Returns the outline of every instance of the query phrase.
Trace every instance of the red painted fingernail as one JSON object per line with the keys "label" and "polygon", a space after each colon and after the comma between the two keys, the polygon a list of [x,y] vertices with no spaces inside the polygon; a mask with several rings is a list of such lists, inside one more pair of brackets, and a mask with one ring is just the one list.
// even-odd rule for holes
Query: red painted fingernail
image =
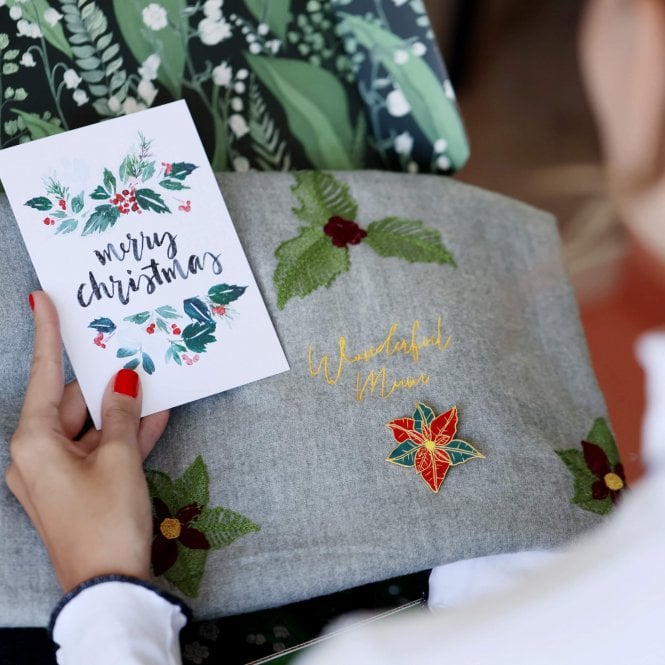
{"label": "red painted fingernail", "polygon": [[138,394],[139,384],[139,376],[134,370],[123,368],[117,374],[115,379],[113,388],[114,392],[134,398],[136,398]]}
{"label": "red painted fingernail", "polygon": [[30,293],[28,298],[29,302],[30,308],[34,311],[35,304],[33,295]]}

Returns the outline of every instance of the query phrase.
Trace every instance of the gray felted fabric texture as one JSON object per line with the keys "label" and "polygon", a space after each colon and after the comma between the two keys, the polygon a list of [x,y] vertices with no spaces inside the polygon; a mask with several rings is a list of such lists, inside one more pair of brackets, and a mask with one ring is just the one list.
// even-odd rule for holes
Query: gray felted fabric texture
{"label": "gray felted fabric texture", "polygon": [[[210,551],[198,598],[187,599],[198,618],[240,613],[296,601],[466,558],[558,546],[598,523],[600,517],[571,504],[573,478],[553,450],[576,446],[606,409],[590,367],[574,298],[563,267],[555,222],[550,216],[506,198],[440,177],[368,172],[334,174],[348,184],[357,203],[359,226],[391,216],[420,220],[439,231],[458,267],[378,256],[365,241],[349,247],[350,270],[305,298],[292,298],[280,311],[273,279],[276,247],[295,236],[303,224],[294,214],[293,174],[223,174],[218,180],[290,364],[291,371],[173,410],[170,426],[145,465],[176,478],[201,454],[210,474],[210,506],[224,506],[253,520],[262,530],[243,536],[224,549]],[[8,442],[16,426],[31,359],[32,323],[26,297],[38,285],[5,197],[1,199],[0,315],[4,330],[0,364],[0,468],[8,465]],[[60,593],[42,544],[18,503],[2,483],[0,495],[0,625],[44,625]],[[385,424],[396,418],[412,415],[417,401],[426,403],[439,414],[457,404],[460,419],[457,436],[473,444],[485,457],[451,468],[438,494],[432,492],[414,470],[384,461],[397,444]],[[309,346],[316,362],[327,353],[335,366],[340,335],[345,337],[350,356],[380,344],[396,322],[395,339],[410,338],[414,321],[420,321],[419,339],[436,335],[438,318],[447,349],[422,348],[418,361],[401,353],[347,365],[335,386],[309,373]],[[429,376],[429,383],[397,391],[383,400],[376,392],[356,399],[356,380],[385,367],[389,386],[394,378]]]}

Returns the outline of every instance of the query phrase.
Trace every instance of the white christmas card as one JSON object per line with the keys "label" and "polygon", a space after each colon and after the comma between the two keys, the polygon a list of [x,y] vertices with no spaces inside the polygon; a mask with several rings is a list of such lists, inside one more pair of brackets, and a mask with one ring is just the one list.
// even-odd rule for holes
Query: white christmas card
{"label": "white christmas card", "polygon": [[143,389],[143,415],[179,405],[288,370],[288,365],[185,102],[180,101],[0,151],[0,176],[43,289],[51,296],[59,312],[64,343],[96,427],[100,426],[101,400],[108,380],[123,366],[140,372]]}

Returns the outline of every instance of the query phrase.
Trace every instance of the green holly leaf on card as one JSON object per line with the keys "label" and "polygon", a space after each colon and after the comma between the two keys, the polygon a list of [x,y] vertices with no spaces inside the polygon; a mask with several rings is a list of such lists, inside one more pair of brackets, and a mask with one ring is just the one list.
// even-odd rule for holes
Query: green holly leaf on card
{"label": "green holly leaf on card", "polygon": [[164,213],[170,213],[171,211],[165,203],[160,194],[149,188],[136,189],[135,193],[136,201],[141,209],[153,211],[159,214]]}
{"label": "green holly leaf on card", "polygon": [[250,533],[259,531],[260,527],[251,520],[236,512],[222,507],[209,508],[209,478],[206,466],[200,455],[183,474],[174,481],[161,471],[146,470],[146,474],[153,512],[153,539],[151,551],[151,562],[155,576],[163,576],[183,593],[191,597],[197,597],[209,552],[231,545],[237,539]]}
{"label": "green holly leaf on card", "polygon": [[278,262],[272,279],[277,290],[277,303],[280,310],[295,296],[304,297],[321,287],[330,287],[337,277],[350,269],[349,247],[363,242],[381,256],[402,258],[412,263],[418,262],[456,265],[453,256],[444,246],[438,231],[427,227],[422,221],[390,217],[370,223],[366,231],[355,220],[358,213],[357,203],[350,194],[349,186],[328,174],[312,171],[295,172],[296,183],[291,187],[300,205],[293,208],[293,214],[308,225],[300,228],[298,236],[279,245],[275,253]]}
{"label": "green holly leaf on card", "polygon": [[110,334],[116,330],[116,326],[112,320],[106,317],[101,317],[93,320],[87,327],[97,330],[97,332],[105,334]]}
{"label": "green holly leaf on card", "polygon": [[150,311],[144,311],[136,314],[125,317],[123,320],[139,325],[141,325],[147,321],[150,317]]}
{"label": "green holly leaf on card", "polygon": [[59,224],[55,232],[57,234],[65,234],[73,232],[78,226],[78,221],[73,219],[66,219]]}
{"label": "green holly leaf on card", "polygon": [[73,197],[71,203],[71,209],[74,214],[77,214],[81,212],[84,206],[84,192],[82,192],[77,196]]}
{"label": "green holly leaf on card", "polygon": [[175,162],[171,164],[171,169],[168,174],[170,178],[174,178],[181,181],[183,180],[195,170],[199,167],[191,163],[181,162]]}
{"label": "green holly leaf on card", "polygon": [[105,190],[103,186],[99,185],[90,194],[90,198],[96,200],[106,200],[110,198],[110,194]]}
{"label": "green holly leaf on card", "polygon": [[214,334],[216,328],[216,324],[213,320],[202,322],[196,321],[185,327],[182,331],[182,339],[188,350],[194,353],[204,353],[207,345],[216,341]]}
{"label": "green holly leaf on card", "polygon": [[193,320],[198,322],[205,323],[212,320],[212,315],[207,305],[199,297],[193,297],[183,301],[183,308],[186,315]]}
{"label": "green holly leaf on card", "polygon": [[27,201],[24,205],[28,206],[40,211],[49,211],[52,207],[52,202],[46,197],[41,196],[39,197],[35,197]]}
{"label": "green holly leaf on card", "polygon": [[86,223],[82,232],[83,236],[93,233],[99,233],[103,232],[108,228],[114,226],[121,214],[116,207],[109,204],[104,204],[96,207]]}
{"label": "green holly leaf on card", "polygon": [[570,502],[585,510],[603,515],[609,513],[619,500],[626,485],[625,474],[613,435],[605,419],[597,418],[586,438],[581,443],[581,450],[576,448],[555,451],[574,477],[574,493]]}
{"label": "green holly leaf on card", "polygon": [[212,287],[208,290],[208,297],[215,305],[227,305],[235,301],[243,295],[247,287],[227,284],[219,284]]}
{"label": "green holly leaf on card", "polygon": [[191,188],[176,180],[165,179],[159,182],[160,186],[166,189],[176,191],[185,189],[189,189]]}

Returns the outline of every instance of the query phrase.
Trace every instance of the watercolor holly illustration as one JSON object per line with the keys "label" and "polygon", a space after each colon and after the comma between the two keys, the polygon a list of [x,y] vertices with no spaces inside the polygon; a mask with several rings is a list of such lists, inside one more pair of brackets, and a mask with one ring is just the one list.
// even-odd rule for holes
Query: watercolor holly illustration
{"label": "watercolor holly illustration", "polygon": [[576,448],[555,451],[573,475],[574,481],[574,495],[570,502],[588,511],[603,515],[609,513],[620,498],[627,485],[623,466],[621,462],[615,440],[605,418],[597,418],[585,440],[581,442],[582,451]]}
{"label": "watercolor holly illustration", "polygon": [[69,234],[80,228],[82,236],[103,232],[112,227],[123,217],[129,217],[147,212],[171,214],[176,206],[179,212],[191,212],[191,200],[174,193],[190,189],[185,180],[198,166],[188,162],[159,161],[152,152],[152,142],[139,133],[138,147],[124,156],[116,172],[104,167],[99,183],[92,192],[82,191],[73,197],[69,187],[64,185],[53,175],[44,180],[45,194],[28,199],[24,204],[46,215],[40,220],[46,227],[55,227],[55,234]]}
{"label": "watercolor holly illustration", "polygon": [[296,181],[292,189],[301,206],[292,211],[306,226],[300,227],[298,236],[280,244],[275,253],[278,262],[273,277],[278,296],[278,306],[281,310],[294,296],[304,297],[321,287],[330,287],[337,277],[350,270],[350,256],[349,247],[363,242],[382,257],[397,257],[413,263],[418,262],[456,265],[453,255],[445,248],[437,231],[425,226],[422,221],[391,217],[372,222],[364,229],[357,223],[358,205],[350,193],[348,186],[331,175],[316,171],[302,171],[294,174]]}
{"label": "watercolor holly illustration", "polygon": [[221,507],[209,508],[209,476],[207,467],[199,455],[189,468],[178,478],[173,480],[165,473],[153,470],[146,470],[146,477],[152,504],[153,518],[153,538],[151,552],[151,560],[154,576],[162,576],[188,597],[197,597],[209,552],[226,547],[242,536],[260,531],[260,526],[237,512]]}
{"label": "watercolor holly illustration", "polygon": [[[216,333],[219,322],[230,323],[237,315],[237,311],[229,306],[243,295],[247,287],[222,283],[210,287],[206,295],[191,297],[183,300],[182,312],[170,305],[163,305],[151,310],[142,311],[123,318],[121,337],[130,338],[132,343],[125,342],[116,349],[116,357],[125,360],[124,368],[137,369],[140,365],[147,374],[154,374],[157,365],[137,339],[136,330],[149,337],[156,336],[163,339],[165,347],[164,364],[172,361],[179,365],[191,366],[199,361],[201,354],[206,352],[208,345],[217,341]],[[98,317],[87,326],[97,332],[92,342],[101,349],[106,349],[120,329],[109,317]]]}
{"label": "watercolor holly illustration", "polygon": [[417,403],[413,416],[392,420],[387,426],[391,429],[394,439],[399,444],[391,453],[385,461],[407,467],[413,467],[433,492],[438,493],[450,467],[463,464],[473,459],[484,459],[485,456],[478,451],[469,443],[455,437],[458,423],[458,413],[455,405],[437,417],[432,409],[422,403]]}

